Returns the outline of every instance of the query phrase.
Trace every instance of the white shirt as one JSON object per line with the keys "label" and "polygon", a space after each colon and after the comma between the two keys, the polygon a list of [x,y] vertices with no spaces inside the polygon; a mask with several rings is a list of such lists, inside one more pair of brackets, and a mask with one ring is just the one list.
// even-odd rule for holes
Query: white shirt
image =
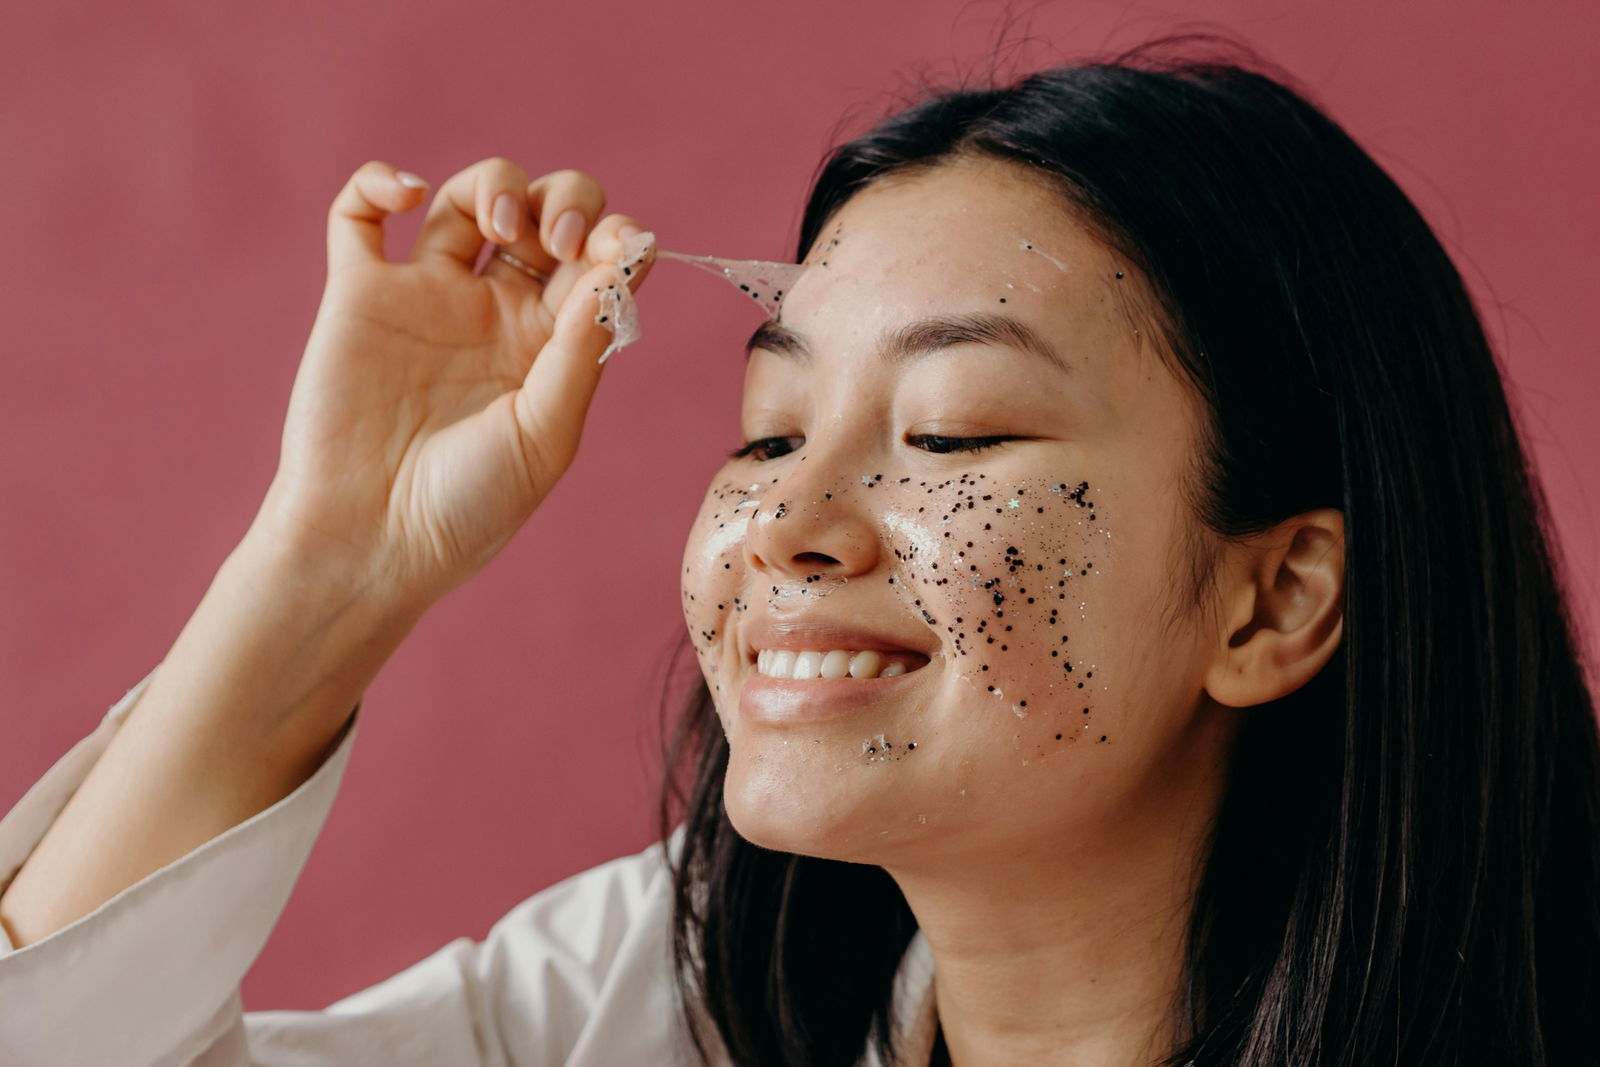
{"label": "white shirt", "polygon": [[[402,972],[319,1011],[244,1011],[237,988],[281,913],[336,795],[358,728],[359,710],[324,763],[290,795],[129,887],[81,919],[18,950],[0,929],[0,1063],[10,1067],[247,1067],[321,1067],[368,1064],[390,1067],[620,1067],[695,1063],[674,998],[670,952],[671,885],[662,843],[575,875],[524,900],[496,923],[482,943],[462,936]],[[109,710],[98,727],[61,758],[0,822],[0,890],[7,885],[103,751],[152,676],[148,675]],[[926,1067],[936,1033],[931,954],[918,931],[900,964],[893,992],[905,1064]],[[864,1048],[861,1065],[881,1067],[875,1053]]]}

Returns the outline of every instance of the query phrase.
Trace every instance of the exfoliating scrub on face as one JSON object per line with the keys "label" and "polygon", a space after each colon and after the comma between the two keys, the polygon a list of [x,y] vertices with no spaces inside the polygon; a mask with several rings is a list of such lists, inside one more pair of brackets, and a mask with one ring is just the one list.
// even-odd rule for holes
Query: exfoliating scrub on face
{"label": "exfoliating scrub on face", "polygon": [[864,863],[922,862],[921,848],[1006,857],[1040,846],[1064,855],[1101,846],[1098,830],[1154,809],[1203,766],[1185,758],[1194,721],[1185,671],[1209,639],[1173,621],[1171,558],[1186,529],[1181,493],[1192,453],[1193,414],[1182,382],[1165,370],[1127,306],[1127,263],[1074,221],[1025,169],[976,161],[875,184],[855,194],[809,243],[804,277],[786,279],[781,308],[750,337],[738,437],[690,532],[681,570],[683,618],[729,749],[723,801],[736,828],[761,846]]}

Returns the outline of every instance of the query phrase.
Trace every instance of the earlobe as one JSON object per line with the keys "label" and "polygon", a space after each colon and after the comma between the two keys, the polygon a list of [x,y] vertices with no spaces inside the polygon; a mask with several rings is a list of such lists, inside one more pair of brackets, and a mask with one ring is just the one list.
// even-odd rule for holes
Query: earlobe
{"label": "earlobe", "polygon": [[1205,677],[1206,692],[1222,706],[1245,707],[1266,703],[1291,693],[1309,681],[1332,657],[1342,636],[1345,548],[1343,516],[1337,509],[1317,509],[1286,520],[1266,533],[1234,546],[1236,557],[1227,588],[1221,590],[1226,608],[1218,638],[1217,655]]}

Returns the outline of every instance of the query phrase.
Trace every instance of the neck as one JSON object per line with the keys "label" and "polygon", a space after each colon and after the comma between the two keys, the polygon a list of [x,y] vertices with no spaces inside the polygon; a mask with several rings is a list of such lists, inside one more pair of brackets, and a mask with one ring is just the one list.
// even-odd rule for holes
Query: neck
{"label": "neck", "polygon": [[962,1067],[1025,1063],[1054,1067],[1156,1063],[1171,1053],[1181,1035],[1177,1009],[1184,981],[1184,953],[1202,849],[1221,793],[1220,779],[1190,781],[1145,797],[1151,804],[1082,843],[1053,838],[1031,847],[1014,841],[990,842],[958,856],[943,854],[936,865],[891,870],[928,941],[934,961],[936,1006],[949,1063]]}

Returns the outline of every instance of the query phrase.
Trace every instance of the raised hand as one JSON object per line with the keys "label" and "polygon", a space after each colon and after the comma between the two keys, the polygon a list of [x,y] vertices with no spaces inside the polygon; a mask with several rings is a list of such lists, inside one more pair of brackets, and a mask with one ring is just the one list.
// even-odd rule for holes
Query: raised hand
{"label": "raised hand", "polygon": [[[494,157],[460,171],[439,188],[408,261],[390,262],[384,253],[384,221],[390,213],[411,210],[425,198],[425,189],[404,183],[391,166],[373,161],[358,169],[331,205],[328,234],[328,276],[320,307],[292,390],[277,471],[251,534],[279,541],[299,558],[315,558],[370,593],[426,605],[472,577],[506,544],[566,470],[576,452],[584,419],[603,368],[597,361],[612,335],[595,322],[599,291],[619,281],[620,240],[641,227],[627,215],[604,216],[604,191],[590,176],[566,169],[530,182],[517,164]],[[479,276],[472,270],[487,239],[549,278],[545,283],[495,257]],[[626,281],[636,289],[653,261],[648,256]]]}

